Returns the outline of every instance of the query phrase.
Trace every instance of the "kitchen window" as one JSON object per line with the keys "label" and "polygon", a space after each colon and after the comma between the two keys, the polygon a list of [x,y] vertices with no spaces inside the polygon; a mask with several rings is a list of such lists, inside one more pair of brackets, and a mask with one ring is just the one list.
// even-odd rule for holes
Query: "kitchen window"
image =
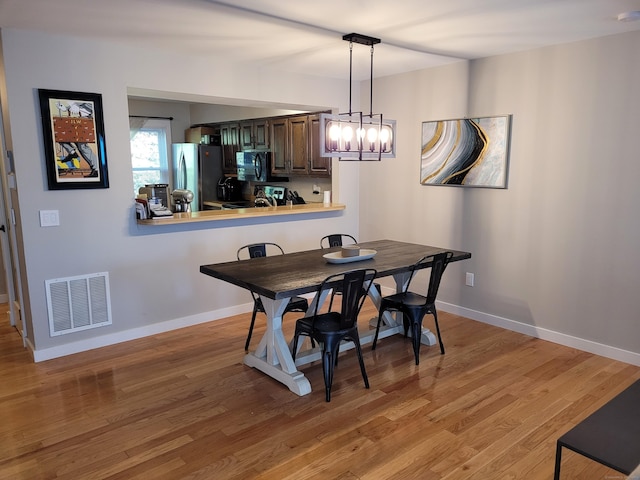
{"label": "kitchen window", "polygon": [[171,141],[170,119],[155,119],[140,117],[130,117],[130,136],[131,156],[134,190],[134,198],[138,193],[139,188],[149,184],[168,184],[170,176],[169,169],[169,156]]}

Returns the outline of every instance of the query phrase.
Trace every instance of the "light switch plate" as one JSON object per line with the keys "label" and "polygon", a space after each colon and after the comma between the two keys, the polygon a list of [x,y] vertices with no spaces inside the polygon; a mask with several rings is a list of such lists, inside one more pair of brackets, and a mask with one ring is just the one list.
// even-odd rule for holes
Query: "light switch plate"
{"label": "light switch plate", "polygon": [[466,285],[472,287],[474,286],[474,273],[467,272],[466,275]]}
{"label": "light switch plate", "polygon": [[59,215],[59,210],[39,210],[40,218],[40,227],[56,226],[60,226]]}

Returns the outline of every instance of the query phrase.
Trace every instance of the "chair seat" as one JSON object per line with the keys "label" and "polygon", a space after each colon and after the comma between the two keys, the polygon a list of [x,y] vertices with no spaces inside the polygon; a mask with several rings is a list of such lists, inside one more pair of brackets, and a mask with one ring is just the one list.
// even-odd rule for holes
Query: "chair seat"
{"label": "chair seat", "polygon": [[399,308],[403,305],[409,307],[415,307],[424,306],[426,302],[426,297],[416,293],[412,292],[404,292],[387,296],[382,298],[382,302],[389,308]]}
{"label": "chair seat", "polygon": [[300,327],[300,330],[304,330],[310,334],[314,328],[320,331],[328,333],[342,334],[348,332],[353,327],[345,328],[341,328],[340,323],[341,315],[337,312],[327,312],[329,313],[319,314],[315,319],[312,317],[306,317],[298,320],[297,323]]}

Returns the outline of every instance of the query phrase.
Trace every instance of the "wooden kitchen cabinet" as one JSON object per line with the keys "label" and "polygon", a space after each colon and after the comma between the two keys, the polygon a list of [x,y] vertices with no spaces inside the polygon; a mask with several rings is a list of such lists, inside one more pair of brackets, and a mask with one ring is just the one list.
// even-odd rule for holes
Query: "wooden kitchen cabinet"
{"label": "wooden kitchen cabinet", "polygon": [[219,129],[223,151],[223,172],[229,174],[235,174],[237,170],[236,165],[236,153],[243,150],[266,151],[271,151],[271,171],[274,176],[306,176],[329,177],[331,173],[331,158],[320,157],[320,126],[319,113],[308,114],[243,120],[218,124],[213,126]]}
{"label": "wooden kitchen cabinet", "polygon": [[274,175],[288,176],[291,175],[304,175],[308,173],[308,151],[307,128],[307,116],[285,117],[272,119],[271,128],[271,149],[272,165],[271,170]]}
{"label": "wooden kitchen cabinet", "polygon": [[270,141],[269,128],[269,121],[266,119],[256,119],[258,120],[245,121],[241,122],[239,127],[240,147],[243,150],[269,150]]}
{"label": "wooden kitchen cabinet", "polygon": [[287,118],[274,118],[271,122],[270,142],[271,156],[271,170],[274,175],[286,175],[289,173],[288,162],[288,122]]}
{"label": "wooden kitchen cabinet", "polygon": [[301,115],[272,119],[271,128],[272,173],[276,175],[291,176],[331,176],[331,158],[320,157],[320,123],[318,114],[312,115]]}
{"label": "wooden kitchen cabinet", "polygon": [[241,150],[240,141],[240,127],[239,123],[220,124],[220,131],[222,148],[223,166],[223,172],[232,174],[237,172],[236,159],[236,153]]}
{"label": "wooden kitchen cabinet", "polygon": [[298,175],[304,175],[309,173],[309,155],[308,132],[308,116],[304,115],[288,118],[288,166],[289,174]]}
{"label": "wooden kitchen cabinet", "polygon": [[313,176],[331,176],[331,157],[320,157],[320,130],[321,126],[320,117],[318,114],[308,115],[308,128],[309,162],[309,174]]}

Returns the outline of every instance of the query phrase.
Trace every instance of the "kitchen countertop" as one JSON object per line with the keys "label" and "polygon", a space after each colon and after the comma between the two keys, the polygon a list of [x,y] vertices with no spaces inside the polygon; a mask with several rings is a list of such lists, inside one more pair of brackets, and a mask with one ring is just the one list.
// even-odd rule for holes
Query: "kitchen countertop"
{"label": "kitchen countertop", "polygon": [[172,217],[163,217],[141,220],[137,219],[137,224],[153,226],[188,223],[222,221],[262,217],[270,217],[288,215],[293,215],[328,212],[344,210],[346,205],[333,203],[329,205],[325,205],[322,203],[309,203],[297,205],[270,207],[255,207],[224,210],[209,210],[187,213],[174,213]]}

